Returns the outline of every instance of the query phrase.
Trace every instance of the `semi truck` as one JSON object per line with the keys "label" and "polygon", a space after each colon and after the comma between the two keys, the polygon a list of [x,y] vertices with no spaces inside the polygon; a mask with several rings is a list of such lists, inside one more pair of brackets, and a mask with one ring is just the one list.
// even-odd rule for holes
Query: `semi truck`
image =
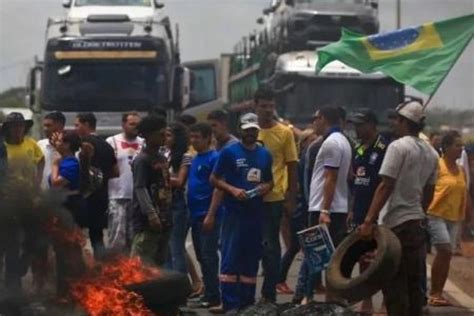
{"label": "semi truck", "polygon": [[90,14],[82,19],[58,18],[48,18],[43,61],[36,61],[28,76],[27,102],[37,121],[46,111],[62,111],[70,116],[78,112],[90,111],[97,113],[102,128],[101,133],[108,134],[116,132],[120,127],[120,113],[127,111],[152,112],[158,109],[166,110],[170,119],[185,106],[189,99],[190,72],[180,64],[178,40],[174,37],[172,27],[168,16],[158,20],[151,18],[132,18],[126,14]]}
{"label": "semi truck", "polygon": [[[317,48],[339,39],[343,26],[368,35],[378,30],[378,20],[375,14],[378,7],[377,1],[367,1],[349,0],[340,2],[331,0],[319,1],[308,0],[302,1],[272,0],[270,7],[263,10],[265,17],[258,20],[258,24],[263,24],[262,30],[245,37],[235,46],[232,54],[223,55],[218,61],[195,62],[188,66],[193,72],[195,68],[206,68],[209,74],[214,74],[213,80],[204,83],[218,82],[216,98],[205,103],[191,102],[185,111],[202,118],[212,109],[225,108],[236,118],[241,114],[253,110],[253,94],[261,84],[269,86],[276,92],[276,115],[289,121],[294,125],[304,127],[309,123],[316,109],[326,105],[342,106],[349,112],[362,107],[369,107],[378,113],[383,123],[387,109],[394,108],[405,99],[405,90],[403,85],[380,73],[364,74],[338,61],[331,62],[317,75],[315,71],[317,60]],[[294,27],[295,19],[308,19],[308,23],[296,33],[288,31]],[[194,90],[213,90],[213,84],[205,85],[201,87],[193,85],[191,94],[200,94]],[[305,18],[309,14],[313,18]]]}

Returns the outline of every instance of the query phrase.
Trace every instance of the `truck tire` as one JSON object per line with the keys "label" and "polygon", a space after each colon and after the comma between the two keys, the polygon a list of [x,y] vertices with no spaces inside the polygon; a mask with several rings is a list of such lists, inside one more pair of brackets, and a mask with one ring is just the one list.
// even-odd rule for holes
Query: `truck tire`
{"label": "truck tire", "polygon": [[[344,239],[334,252],[327,270],[326,281],[329,292],[337,296],[350,302],[357,302],[370,297],[380,290],[385,284],[389,280],[394,276],[398,269],[401,256],[401,245],[397,236],[388,228],[384,226],[377,226],[375,233],[375,240],[371,241],[365,241],[361,240],[356,231],[352,233]],[[363,273],[351,279],[352,270],[362,254],[375,249],[377,249],[374,260]]]}
{"label": "truck tire", "polygon": [[147,307],[151,310],[158,313],[160,315],[168,315],[168,313],[163,310],[174,310],[186,303],[188,295],[191,293],[191,286],[187,275],[180,273],[168,271],[162,271],[161,275],[158,279],[136,284],[127,285],[126,288],[130,291],[134,292],[142,296]]}

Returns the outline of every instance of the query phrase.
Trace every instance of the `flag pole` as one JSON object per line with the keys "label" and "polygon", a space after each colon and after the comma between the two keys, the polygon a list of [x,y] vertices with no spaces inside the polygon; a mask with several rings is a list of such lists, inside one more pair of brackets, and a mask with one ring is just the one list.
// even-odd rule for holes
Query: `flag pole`
{"label": "flag pole", "polygon": [[435,93],[431,94],[423,106],[423,110],[425,110],[431,101],[434,95],[434,94]]}

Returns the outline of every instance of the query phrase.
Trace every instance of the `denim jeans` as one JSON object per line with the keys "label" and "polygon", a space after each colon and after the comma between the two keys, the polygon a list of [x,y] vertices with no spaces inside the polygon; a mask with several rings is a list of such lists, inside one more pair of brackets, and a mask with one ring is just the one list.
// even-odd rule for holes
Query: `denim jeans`
{"label": "denim jeans", "polygon": [[[295,297],[301,299],[304,297],[308,297],[309,298],[313,296],[314,288],[315,284],[321,281],[321,273],[315,274],[310,274],[310,269],[309,271],[308,263],[305,258],[304,258],[301,264],[297,280],[297,283],[295,291]],[[315,226],[318,221],[318,219],[314,212],[309,212],[307,215],[307,227]]]}
{"label": "denim jeans", "polygon": [[193,220],[192,225],[192,239],[197,258],[201,268],[205,289],[205,293],[204,297],[205,301],[212,303],[220,303],[220,295],[218,274],[219,272],[219,257],[218,252],[220,233],[220,222],[217,220],[213,231],[209,233],[203,232],[202,228],[203,222],[203,218],[199,219]]}
{"label": "denim jeans", "polygon": [[303,230],[306,226],[306,220],[305,216],[307,216],[301,212],[296,216],[291,218],[290,227],[291,236],[290,245],[281,259],[279,280],[278,283],[286,282],[288,272],[294,259],[298,253],[301,249],[300,243],[298,239],[297,232]]}
{"label": "denim jeans", "polygon": [[[298,278],[295,297],[303,297],[311,298],[313,297],[315,285],[322,280],[322,273],[311,273],[306,259],[304,259],[301,266]],[[347,214],[343,213],[331,213],[331,222],[328,228],[332,241],[336,248],[345,236],[347,230],[346,223]],[[308,215],[308,228],[318,224],[320,212],[310,212]]]}
{"label": "denim jeans", "polygon": [[185,253],[185,244],[187,235],[189,228],[189,215],[183,191],[178,191],[173,193],[173,197],[171,209],[173,218],[173,226],[169,243],[170,249],[170,256],[166,267],[178,272],[184,273],[188,273],[186,264]]}
{"label": "denim jeans", "polygon": [[272,302],[276,301],[276,285],[278,282],[280,270],[281,251],[280,240],[280,226],[283,210],[283,201],[279,201],[275,202],[264,202],[263,223],[263,254],[262,263],[264,271],[264,280],[261,292],[263,298]]}

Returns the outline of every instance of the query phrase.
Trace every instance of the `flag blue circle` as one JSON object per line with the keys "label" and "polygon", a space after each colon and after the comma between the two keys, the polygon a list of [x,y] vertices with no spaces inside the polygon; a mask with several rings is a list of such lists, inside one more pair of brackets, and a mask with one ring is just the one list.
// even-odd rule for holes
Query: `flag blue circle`
{"label": "flag blue circle", "polygon": [[378,34],[374,35],[368,37],[368,41],[376,48],[383,51],[387,50],[391,50],[400,49],[409,45],[415,42],[419,38],[420,34],[420,28],[407,28],[391,32],[382,34]]}

